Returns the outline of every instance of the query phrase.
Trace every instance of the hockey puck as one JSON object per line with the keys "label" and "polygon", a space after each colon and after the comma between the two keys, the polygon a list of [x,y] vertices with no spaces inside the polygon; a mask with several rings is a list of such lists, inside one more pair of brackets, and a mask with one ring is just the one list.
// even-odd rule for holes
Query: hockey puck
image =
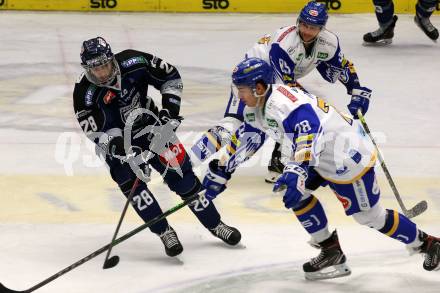
{"label": "hockey puck", "polygon": [[119,256],[115,255],[105,261],[103,267],[103,269],[113,268],[114,267],[118,264],[120,259],[119,260]]}

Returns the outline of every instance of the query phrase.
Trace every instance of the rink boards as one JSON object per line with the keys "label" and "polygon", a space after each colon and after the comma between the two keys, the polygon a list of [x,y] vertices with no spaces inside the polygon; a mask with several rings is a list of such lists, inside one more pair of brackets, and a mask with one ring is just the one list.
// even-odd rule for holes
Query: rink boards
{"label": "rink boards", "polygon": [[[0,0],[0,9],[13,10],[51,10],[74,11],[100,11],[153,12],[190,12],[229,13],[233,12],[256,13],[283,13],[298,12],[309,1],[298,1],[276,0],[267,1],[241,0],[42,0]],[[318,0],[317,2],[325,3],[329,11],[335,13],[373,13],[374,7],[371,0]],[[395,1],[395,13],[414,13],[416,0],[401,0]],[[437,3],[437,14],[440,9]]]}

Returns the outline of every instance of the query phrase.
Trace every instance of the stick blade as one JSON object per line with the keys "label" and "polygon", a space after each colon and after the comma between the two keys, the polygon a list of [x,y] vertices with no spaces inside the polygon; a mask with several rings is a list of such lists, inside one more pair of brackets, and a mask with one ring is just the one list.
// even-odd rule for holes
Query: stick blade
{"label": "stick blade", "polygon": [[427,210],[428,205],[426,201],[424,200],[417,204],[407,212],[407,216],[408,218],[412,218],[417,216],[421,214]]}
{"label": "stick blade", "polygon": [[0,284],[0,293],[14,293],[25,292],[29,292],[27,291],[15,291],[10,289],[6,287],[1,283]]}
{"label": "stick blade", "polygon": [[115,255],[105,261],[103,267],[103,269],[107,269],[115,267],[119,262],[120,259],[119,256]]}

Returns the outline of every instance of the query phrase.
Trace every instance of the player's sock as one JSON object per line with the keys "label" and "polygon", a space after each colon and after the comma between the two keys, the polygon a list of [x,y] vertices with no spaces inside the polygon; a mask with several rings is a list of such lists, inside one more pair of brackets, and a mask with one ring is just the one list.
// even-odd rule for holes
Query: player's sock
{"label": "player's sock", "polygon": [[[318,199],[314,195],[309,195],[311,196],[303,200],[296,206],[293,209],[294,212],[301,224],[310,235],[314,236],[314,234],[319,233],[327,228],[328,221],[325,213],[321,204]],[[327,235],[324,235],[324,239],[328,237],[329,232]],[[318,238],[317,241],[324,240]]]}
{"label": "player's sock", "polygon": [[417,241],[418,230],[416,224],[410,220],[410,219],[396,211],[387,209],[386,212],[387,212],[384,226],[380,229],[378,231],[390,237],[400,241],[406,244],[410,245],[416,241]]}
{"label": "player's sock", "polygon": [[177,256],[178,255],[183,251],[183,247],[180,241],[179,240],[177,235],[174,229],[170,226],[168,226],[166,230],[162,233],[159,236],[161,240],[164,245],[166,254],[171,257]]}
{"label": "player's sock", "polygon": [[336,230],[334,231],[329,238],[319,243],[318,244],[321,250],[320,254],[316,257],[312,258],[309,262],[303,264],[303,269],[305,273],[305,278],[309,280],[315,280],[335,278],[345,276],[351,274],[351,270],[346,264],[346,258],[340,246]]}
{"label": "player's sock", "polygon": [[226,243],[230,245],[235,245],[239,243],[241,239],[241,233],[235,228],[227,225],[220,221],[220,222],[215,228],[211,229],[209,229],[212,234]]}
{"label": "player's sock", "polygon": [[366,33],[363,37],[365,43],[370,44],[379,42],[384,44],[388,44],[392,43],[392,39],[394,36],[394,29],[396,22],[398,18],[395,14],[392,19],[389,23],[384,24],[380,24],[380,26],[377,30],[372,32]]}

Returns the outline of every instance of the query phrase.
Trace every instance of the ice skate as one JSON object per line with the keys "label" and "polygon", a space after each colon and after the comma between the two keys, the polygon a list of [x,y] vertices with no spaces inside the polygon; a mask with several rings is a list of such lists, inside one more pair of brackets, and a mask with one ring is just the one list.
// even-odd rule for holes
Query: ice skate
{"label": "ice skate", "polygon": [[176,233],[172,227],[170,226],[169,225],[165,232],[159,235],[160,238],[164,245],[166,254],[171,257],[177,256],[178,255],[183,251],[183,247],[178,238]]}
{"label": "ice skate", "polygon": [[414,21],[417,25],[429,38],[435,42],[436,42],[439,36],[439,33],[437,29],[431,23],[429,18],[420,17],[417,13],[414,18]]}
{"label": "ice skate", "polygon": [[220,223],[214,228],[209,230],[214,236],[220,239],[226,243],[230,245],[235,245],[239,243],[241,239],[241,234],[236,228],[232,227],[229,226],[220,221]]}
{"label": "ice skate", "polygon": [[351,270],[346,264],[346,258],[341,248],[339,243],[338,238],[336,231],[334,231],[329,239],[327,239],[319,243],[321,251],[319,255],[303,265],[303,269],[305,273],[305,278],[308,280],[318,280],[336,278],[346,276],[351,274]]}
{"label": "ice skate", "polygon": [[364,44],[365,45],[387,45],[392,43],[392,39],[394,36],[394,29],[396,22],[398,18],[395,14],[390,24],[388,26],[384,27],[381,26],[375,31],[367,33],[363,36]]}
{"label": "ice skate", "polygon": [[424,254],[424,259],[423,268],[428,271],[435,271],[440,269],[440,239],[427,234],[423,232],[420,232],[420,239],[424,242],[420,248],[420,253]]}

